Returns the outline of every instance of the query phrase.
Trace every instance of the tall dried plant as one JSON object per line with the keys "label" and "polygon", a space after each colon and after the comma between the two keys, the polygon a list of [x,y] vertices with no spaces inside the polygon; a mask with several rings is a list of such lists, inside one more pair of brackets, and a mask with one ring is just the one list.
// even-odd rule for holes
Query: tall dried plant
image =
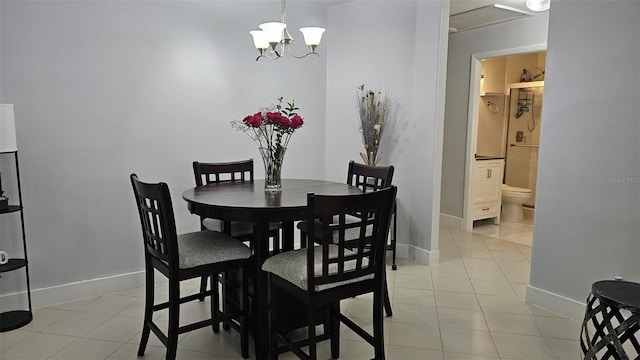
{"label": "tall dried plant", "polygon": [[364,148],[365,152],[360,152],[360,155],[366,165],[376,165],[380,158],[379,148],[381,139],[385,125],[392,103],[391,99],[380,91],[375,91],[366,89],[364,84],[358,87],[357,99],[360,121],[360,129],[362,136]]}

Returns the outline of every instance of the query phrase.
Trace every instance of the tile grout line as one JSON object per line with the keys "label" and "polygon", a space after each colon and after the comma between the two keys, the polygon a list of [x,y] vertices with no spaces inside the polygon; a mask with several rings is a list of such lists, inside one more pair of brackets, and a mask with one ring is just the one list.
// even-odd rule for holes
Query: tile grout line
{"label": "tile grout line", "polygon": [[[533,315],[525,308],[527,312],[527,316],[530,318],[536,329],[540,334],[540,336],[525,335],[521,334],[519,335],[524,336],[528,336],[532,337],[541,338],[555,359],[558,359],[558,357],[552,349],[543,333],[533,320]],[[526,305],[526,302],[522,301],[518,296],[518,294],[513,286],[514,282],[513,283],[505,273],[502,267],[495,258],[492,252],[492,256],[498,265],[498,267],[505,277],[510,286],[515,293],[519,300],[521,304]],[[495,346],[498,353],[499,358],[502,359],[494,336],[492,331],[489,331]],[[518,251],[521,255],[527,259],[530,267],[530,258],[527,257],[514,242],[514,246]],[[484,310],[481,305],[481,309],[486,322],[486,317],[484,314]],[[499,240],[508,241],[510,240],[505,240],[498,238]],[[483,240],[484,245],[486,245]]]}

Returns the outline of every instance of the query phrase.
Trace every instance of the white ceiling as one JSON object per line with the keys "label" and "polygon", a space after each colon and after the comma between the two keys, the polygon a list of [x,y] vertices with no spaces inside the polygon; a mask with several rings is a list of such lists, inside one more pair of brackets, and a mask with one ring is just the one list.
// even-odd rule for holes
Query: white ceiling
{"label": "white ceiling", "polygon": [[[490,25],[509,20],[525,16],[533,15],[535,13],[526,8],[525,0],[450,0],[450,15],[458,15],[450,18],[450,31],[458,31]],[[331,6],[356,0],[296,0],[299,1],[305,1],[314,2],[328,6]],[[510,8],[517,11],[508,11],[503,8]],[[479,11],[471,11],[476,9]]]}
{"label": "white ceiling", "polygon": [[536,14],[525,6],[525,0],[450,0],[450,17],[449,28],[450,32],[455,31],[461,31],[495,24],[519,18],[527,17]]}
{"label": "white ceiling", "polygon": [[[450,15],[456,14],[496,3],[502,5],[519,9],[524,11],[528,10],[525,5],[525,0],[450,0]],[[331,6],[354,1],[355,0],[296,0],[299,1],[304,1],[315,2],[329,6]]]}
{"label": "white ceiling", "polygon": [[525,5],[525,0],[450,0],[450,15],[452,15],[467,11],[489,5],[496,4],[502,5],[518,9],[524,11],[529,11]]}
{"label": "white ceiling", "polygon": [[[450,0],[450,14],[452,15],[496,3],[502,5],[515,8],[526,11],[525,0]],[[315,2],[329,6],[331,6],[354,1],[355,0],[294,0],[301,2],[307,1],[311,2]]]}

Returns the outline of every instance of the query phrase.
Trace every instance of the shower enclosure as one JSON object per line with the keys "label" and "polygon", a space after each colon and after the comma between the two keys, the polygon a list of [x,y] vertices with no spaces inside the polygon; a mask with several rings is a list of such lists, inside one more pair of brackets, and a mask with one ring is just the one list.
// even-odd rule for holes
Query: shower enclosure
{"label": "shower enclosure", "polygon": [[506,157],[504,183],[511,186],[531,189],[533,193],[531,200],[523,205],[534,209],[535,204],[536,180],[537,176],[539,143],[540,137],[541,114],[543,98],[544,81],[528,82],[516,83],[508,85],[510,91],[508,124],[507,128]]}

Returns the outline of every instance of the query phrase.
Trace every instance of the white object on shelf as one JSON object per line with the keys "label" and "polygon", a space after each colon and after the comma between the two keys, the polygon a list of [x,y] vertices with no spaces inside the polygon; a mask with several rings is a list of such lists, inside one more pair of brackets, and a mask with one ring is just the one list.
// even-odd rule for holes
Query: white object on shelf
{"label": "white object on shelf", "polygon": [[505,95],[501,92],[480,92],[480,96],[482,97],[493,96],[503,96]]}
{"label": "white object on shelf", "polygon": [[10,152],[17,151],[17,145],[15,124],[14,113],[14,108],[12,104],[0,104],[0,152]]}

